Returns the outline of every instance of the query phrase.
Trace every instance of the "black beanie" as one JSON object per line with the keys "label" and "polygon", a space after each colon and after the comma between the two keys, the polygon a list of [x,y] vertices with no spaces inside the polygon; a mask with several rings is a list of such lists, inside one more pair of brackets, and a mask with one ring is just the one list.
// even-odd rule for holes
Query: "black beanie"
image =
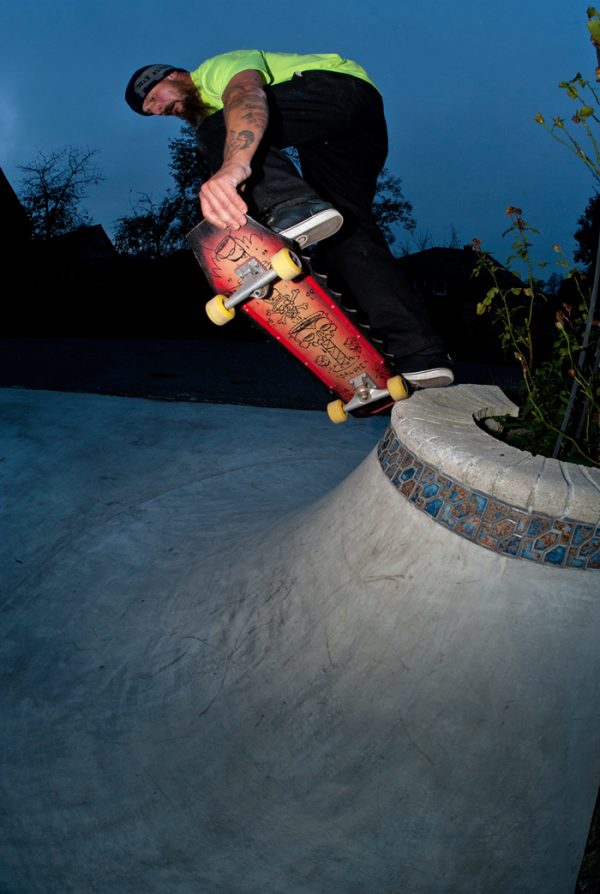
{"label": "black beanie", "polygon": [[185,71],[185,69],[164,64],[154,64],[144,66],[137,70],[130,79],[125,92],[125,99],[129,106],[136,112],[143,115],[151,115],[152,113],[143,111],[143,103],[150,90],[172,72],[177,71]]}

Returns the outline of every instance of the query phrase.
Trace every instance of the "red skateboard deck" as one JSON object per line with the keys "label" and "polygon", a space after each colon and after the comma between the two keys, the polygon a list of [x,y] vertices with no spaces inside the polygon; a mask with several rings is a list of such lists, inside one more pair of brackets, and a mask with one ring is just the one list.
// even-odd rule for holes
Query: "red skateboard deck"
{"label": "red skateboard deck", "polygon": [[[276,279],[265,289],[263,297],[249,297],[242,306],[243,310],[293,354],[345,403],[356,402],[357,392],[363,382],[369,382],[375,391],[385,389],[385,394],[365,400],[364,412],[375,413],[394,402],[386,389],[386,382],[395,375],[382,356],[345,315],[327,289],[312,276],[307,261],[302,259],[303,271],[291,281]],[[248,217],[247,224],[239,230],[222,230],[204,220],[188,233],[187,240],[214,291],[230,297],[243,283],[249,266],[270,269],[272,257],[283,247],[293,248],[293,244]]]}

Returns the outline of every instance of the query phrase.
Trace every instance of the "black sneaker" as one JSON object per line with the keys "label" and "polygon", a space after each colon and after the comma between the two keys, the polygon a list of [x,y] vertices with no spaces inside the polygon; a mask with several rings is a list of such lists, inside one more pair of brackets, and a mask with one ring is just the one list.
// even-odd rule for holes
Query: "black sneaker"
{"label": "black sneaker", "polygon": [[286,238],[294,241],[302,248],[321,241],[337,232],[343,223],[343,217],[331,204],[317,199],[301,199],[280,203],[269,210],[263,220],[264,224]]}
{"label": "black sneaker", "polygon": [[444,387],[452,384],[454,380],[451,360],[447,354],[439,353],[428,353],[425,352],[396,360],[396,364],[405,380],[414,388],[421,388]]}

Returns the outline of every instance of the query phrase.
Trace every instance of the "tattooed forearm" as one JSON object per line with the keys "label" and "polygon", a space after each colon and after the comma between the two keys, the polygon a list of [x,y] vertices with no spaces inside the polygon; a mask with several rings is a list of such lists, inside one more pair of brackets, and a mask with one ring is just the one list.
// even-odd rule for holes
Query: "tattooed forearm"
{"label": "tattooed forearm", "polygon": [[251,103],[247,103],[244,107],[240,118],[245,121],[260,122],[264,119],[265,113],[264,105],[260,105]]}
{"label": "tattooed forearm", "polygon": [[234,132],[228,135],[225,147],[224,158],[228,159],[237,152],[243,150],[247,149],[254,143],[256,138],[252,130],[243,130],[238,132]]}
{"label": "tattooed forearm", "polygon": [[236,76],[242,83],[235,82],[235,77],[223,95],[223,107],[226,130],[226,136],[224,152],[224,161],[228,162],[233,161],[249,165],[267,127],[269,115],[267,97],[261,84],[257,83],[260,78],[257,72],[246,72]]}
{"label": "tattooed forearm", "polygon": [[261,88],[260,92],[254,89],[252,92],[238,90],[232,93],[228,99],[228,108],[233,111],[242,108],[249,108],[266,110],[266,98]]}

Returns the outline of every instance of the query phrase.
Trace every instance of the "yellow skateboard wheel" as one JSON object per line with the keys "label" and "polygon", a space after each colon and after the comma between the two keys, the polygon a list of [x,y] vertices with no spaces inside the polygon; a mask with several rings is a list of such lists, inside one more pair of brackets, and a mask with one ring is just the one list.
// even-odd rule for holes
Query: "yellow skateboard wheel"
{"label": "yellow skateboard wheel", "polygon": [[289,248],[281,248],[271,259],[271,267],[280,279],[285,281],[293,279],[302,272],[302,266],[297,257]]}
{"label": "yellow skateboard wheel", "polygon": [[344,409],[342,400],[338,399],[329,403],[327,406],[327,411],[329,419],[335,424],[338,424],[344,422],[348,419],[348,414]]}
{"label": "yellow skateboard wheel", "polygon": [[404,381],[401,375],[397,375],[387,380],[386,385],[389,393],[393,400],[398,401],[408,398],[408,390]]}
{"label": "yellow skateboard wheel", "polygon": [[207,302],[205,308],[207,315],[214,325],[222,326],[235,317],[235,309],[226,307],[224,303],[227,297],[219,293]]}

